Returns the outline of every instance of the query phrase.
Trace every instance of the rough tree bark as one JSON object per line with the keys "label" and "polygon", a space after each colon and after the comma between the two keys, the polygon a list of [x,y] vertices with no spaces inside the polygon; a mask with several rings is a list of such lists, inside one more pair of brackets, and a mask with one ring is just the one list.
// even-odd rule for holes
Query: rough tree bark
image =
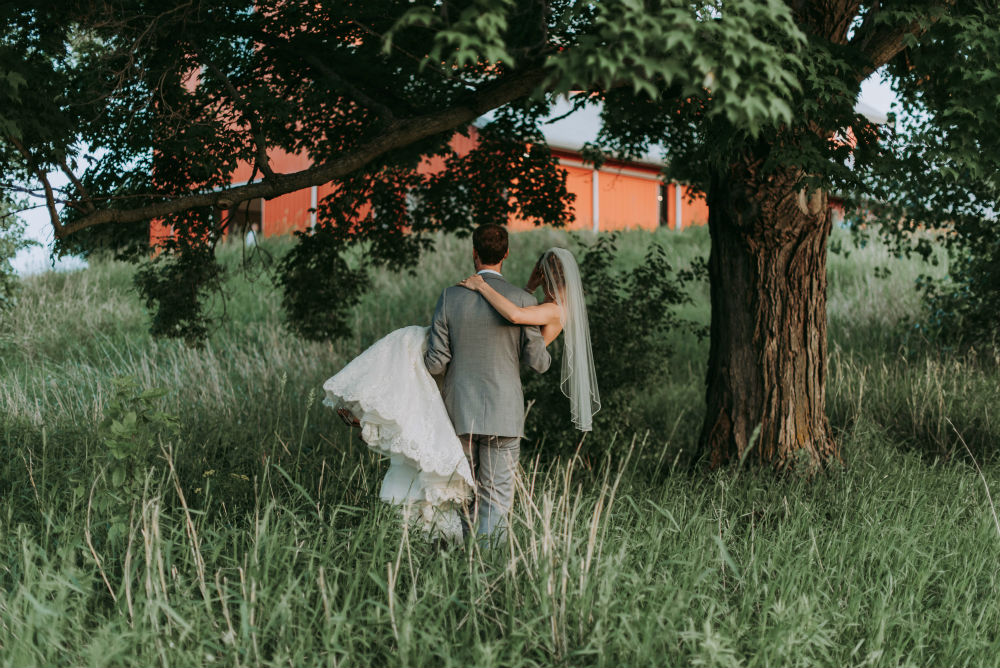
{"label": "rough tree bark", "polygon": [[713,180],[708,193],[709,219],[712,247],[709,263],[712,313],[710,354],[707,381],[707,412],[701,440],[709,448],[713,467],[748,457],[781,469],[811,472],[840,455],[825,412],[827,334],[826,311],[826,244],[832,227],[825,191],[804,192],[797,184],[800,174],[790,169],[781,174],[760,179],[753,160],[736,164]]}
{"label": "rough tree bark", "polygon": [[[806,192],[800,188],[800,173],[793,169],[762,177],[758,162],[751,158],[735,162],[713,179],[707,194],[712,249],[709,262],[712,306],[711,341],[706,395],[708,408],[700,440],[710,453],[712,466],[749,458],[784,470],[793,469],[810,473],[840,457],[825,411],[825,386],[827,366],[826,278],[827,242],[832,227],[825,191]],[[921,35],[954,0],[933,0],[916,15],[895,24],[883,19],[878,1],[869,6],[860,25],[856,23],[862,5],[858,0],[801,0],[791,3],[796,22],[813,37],[857,51],[859,69],[840,73],[848,81],[861,82],[903,50],[907,37]],[[831,139],[835,127],[828,132],[813,128]]]}

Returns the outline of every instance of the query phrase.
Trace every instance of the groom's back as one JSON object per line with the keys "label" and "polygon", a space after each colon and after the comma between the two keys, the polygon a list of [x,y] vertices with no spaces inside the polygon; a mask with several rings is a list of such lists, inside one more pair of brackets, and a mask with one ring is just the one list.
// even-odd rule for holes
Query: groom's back
{"label": "groom's back", "polygon": [[[425,359],[430,372],[437,373],[446,368],[443,392],[444,400],[458,434],[485,434],[501,436],[523,436],[524,402],[520,378],[521,361],[540,373],[548,369],[550,358],[538,328],[514,325],[502,318],[479,293],[454,285],[442,292],[430,331]],[[520,307],[536,304],[534,297],[495,274],[483,274],[489,285]]]}

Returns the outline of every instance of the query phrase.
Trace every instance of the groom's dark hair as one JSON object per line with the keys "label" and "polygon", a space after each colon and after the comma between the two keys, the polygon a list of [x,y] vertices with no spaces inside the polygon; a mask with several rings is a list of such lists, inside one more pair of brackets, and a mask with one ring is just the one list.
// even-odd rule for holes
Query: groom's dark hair
{"label": "groom's dark hair", "polygon": [[482,264],[489,265],[499,264],[504,258],[508,250],[508,232],[503,226],[495,224],[483,224],[475,229],[473,235],[473,246]]}

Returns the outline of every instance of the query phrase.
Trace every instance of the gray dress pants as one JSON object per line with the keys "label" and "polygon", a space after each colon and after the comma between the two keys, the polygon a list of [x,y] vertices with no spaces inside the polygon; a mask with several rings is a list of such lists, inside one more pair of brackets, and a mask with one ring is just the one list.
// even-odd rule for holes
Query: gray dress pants
{"label": "gray dress pants", "polygon": [[491,536],[496,539],[502,539],[507,526],[507,517],[512,507],[516,469],[519,456],[520,438],[489,435],[466,434],[459,437],[478,487],[475,500],[466,515],[465,529],[468,534],[472,529],[469,523],[478,519],[477,533],[481,536]]}

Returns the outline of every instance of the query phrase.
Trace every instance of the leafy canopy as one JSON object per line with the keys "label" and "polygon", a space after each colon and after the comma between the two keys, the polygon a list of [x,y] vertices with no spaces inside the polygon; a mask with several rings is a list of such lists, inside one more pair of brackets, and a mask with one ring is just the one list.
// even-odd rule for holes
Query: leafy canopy
{"label": "leafy canopy", "polygon": [[[1000,45],[1000,14],[991,0],[890,2],[604,0],[598,3],[497,0],[324,2],[127,0],[120,2],[7,3],[0,8],[7,29],[0,39],[0,159],[8,192],[22,186],[45,195],[50,174],[62,172],[70,185],[48,191],[56,234],[64,251],[110,249],[145,263],[137,282],[153,310],[155,332],[196,339],[205,335],[204,294],[224,284],[213,250],[232,223],[225,211],[244,201],[333,181],[335,189],[319,206],[316,228],[300,234],[296,248],[279,262],[273,279],[283,288],[289,324],[311,339],[345,334],[345,310],[359,298],[371,266],[410,267],[438,230],[463,231],[512,216],[559,226],[571,218],[573,202],[540,129],[556,96],[575,92],[577,104],[603,103],[604,130],[588,154],[596,161],[662,147],[669,159],[668,176],[705,189],[734,162],[750,161],[758,178],[789,169],[803,186],[825,188],[842,196],[849,208],[891,223],[883,228],[903,241],[914,230],[951,228],[946,243],[968,246],[992,232],[998,186],[1000,76],[992,63]],[[854,109],[861,81],[877,70],[891,81],[902,101],[898,125],[875,127]],[[297,174],[275,174],[267,155],[273,149],[308,155],[315,167]],[[146,259],[149,220],[163,220],[175,232],[154,260]],[[479,141],[468,154],[454,151],[452,138],[473,131]],[[417,168],[426,158],[439,158],[442,170],[422,175]],[[232,187],[237,168],[252,165],[250,183]],[[469,123],[491,109],[500,109],[474,131]],[[366,251],[351,261],[344,250],[357,243]],[[930,240],[923,236],[916,248],[925,254]]]}
{"label": "leafy canopy", "polygon": [[[284,289],[286,313],[296,331],[315,339],[346,332],[345,310],[366,286],[366,269],[379,264],[408,268],[439,230],[464,232],[483,222],[505,221],[512,215],[540,223],[562,225],[572,216],[572,198],[539,129],[557,95],[579,91],[679,107],[710,97],[709,118],[719,118],[753,136],[794,119],[792,106],[805,38],[788,6],[779,0],[716,2],[609,0],[598,3],[491,0],[415,2],[368,0],[363,2],[126,0],[119,2],[27,2],[0,7],[7,30],[0,40],[0,156],[8,184],[20,183],[49,198],[55,231],[63,251],[108,249],[145,263],[137,282],[154,312],[154,332],[197,340],[205,334],[204,292],[222,285],[223,275],[211,252],[232,223],[224,212],[243,201],[334,181],[334,192],[319,204],[316,228],[300,234],[296,248],[276,266],[275,281]],[[308,155],[316,167],[299,174],[275,174],[267,155],[273,149]],[[450,140],[478,116],[497,107],[501,110],[474,131],[479,142],[470,153],[456,153]],[[155,259],[147,260],[147,224],[156,218],[174,230]],[[252,165],[250,184],[230,187],[240,165]],[[430,175],[416,169],[427,157],[439,158],[444,168]],[[345,249],[354,243],[364,246],[361,264],[348,260]],[[64,172],[68,187],[47,190],[54,172]]]}

